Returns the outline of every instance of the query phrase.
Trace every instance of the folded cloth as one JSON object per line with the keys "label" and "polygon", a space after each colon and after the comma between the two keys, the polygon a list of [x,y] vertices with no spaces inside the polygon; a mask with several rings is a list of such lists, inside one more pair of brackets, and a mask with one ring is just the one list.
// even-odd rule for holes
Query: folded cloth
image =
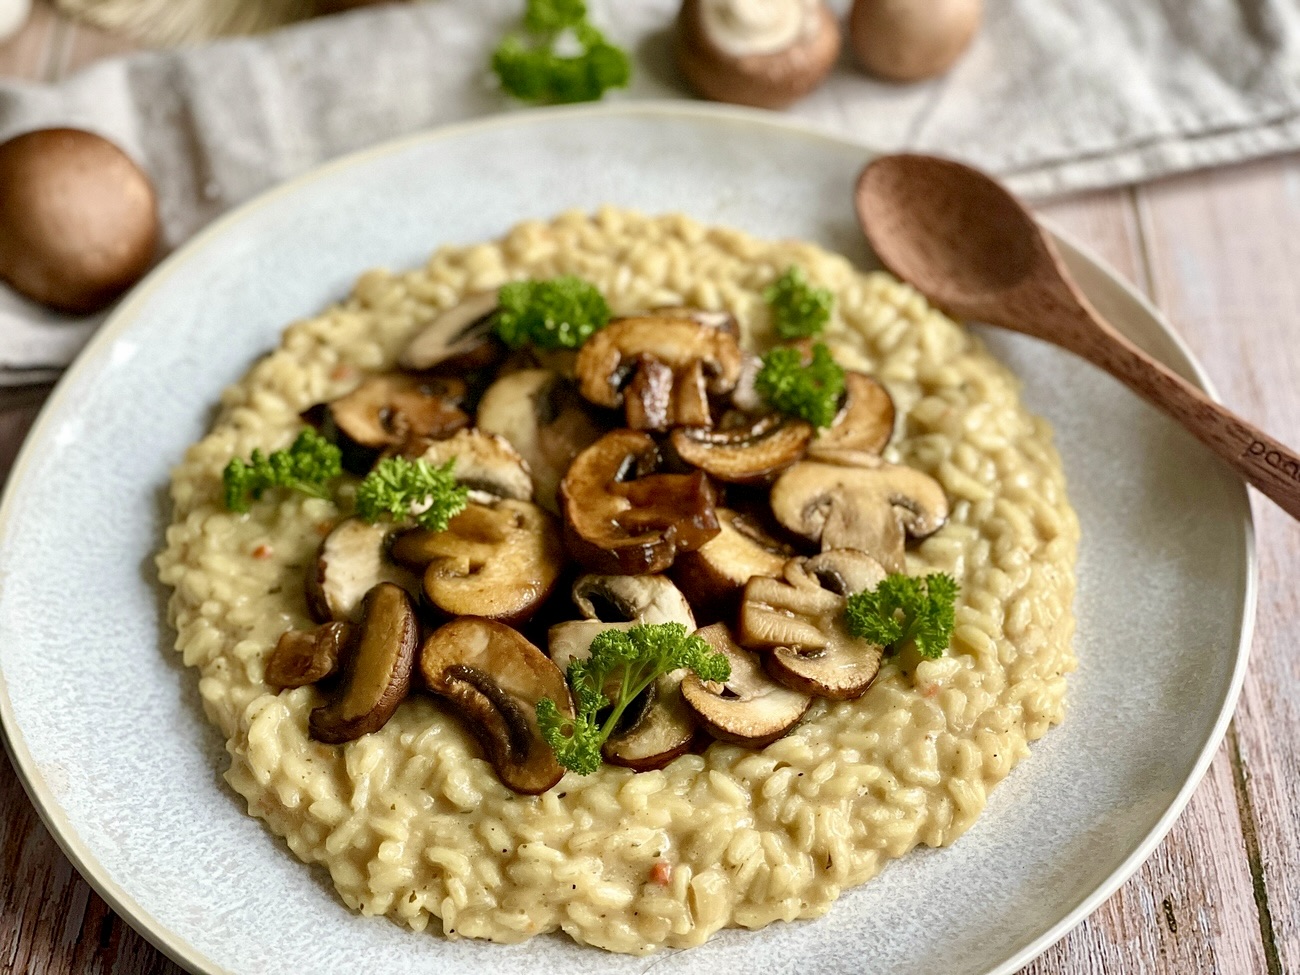
{"label": "folded cloth", "polygon": [[[905,148],[957,156],[1005,177],[1014,189],[1031,196],[1066,194],[1300,147],[1300,5],[1287,0],[986,0],[986,25],[964,57],[945,78],[906,87],[874,81],[855,69],[847,52],[828,82],[789,113],[882,150]],[[493,45],[520,20],[521,0],[439,0],[377,7],[289,27],[272,34],[174,50],[146,52],[99,63],[57,85],[0,84],[0,139],[34,127],[62,124],[91,128],[115,140],[144,164],[157,184],[166,246],[173,247],[225,209],[330,157],[403,133],[512,108],[486,70]],[[678,0],[590,0],[593,20],[635,54],[633,87],[613,98],[669,98],[687,95],[673,68],[671,31]],[[64,365],[94,325],[69,325],[11,299],[0,303],[0,383],[22,383]]]}

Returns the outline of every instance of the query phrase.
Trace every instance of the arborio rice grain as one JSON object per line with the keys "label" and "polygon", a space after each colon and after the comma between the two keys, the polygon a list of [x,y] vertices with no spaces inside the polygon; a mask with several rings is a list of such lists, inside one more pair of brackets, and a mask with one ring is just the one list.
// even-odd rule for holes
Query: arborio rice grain
{"label": "arborio rice grain", "polygon": [[[725,925],[750,927],[822,914],[844,888],[861,883],[915,846],[950,844],[974,822],[990,790],[1063,715],[1067,673],[1074,669],[1071,608],[1078,529],[1048,425],[1020,405],[1015,378],[965,332],[885,273],[859,273],[844,259],[806,243],[765,241],[675,215],[653,217],[609,208],[518,225],[501,242],[440,249],[420,270],[366,273],[345,302],[286,330],[282,344],[225,393],[213,431],[189,450],[173,477],[174,518],[158,561],[185,665],[197,668],[205,712],[228,739],[229,783],[300,859],[327,867],[346,905],[367,914],[386,914],[418,931],[439,918],[445,935],[515,942],[558,927],[577,940],[624,953],[700,944]],[[263,663],[284,629],[310,626],[302,591],[305,567],[340,510],[331,502],[276,491],[246,515],[228,514],[220,504],[220,472],[231,457],[289,445],[304,407],[350,390],[362,371],[389,368],[406,340],[437,311],[513,278],[578,274],[602,289],[616,314],[672,303],[731,310],[756,348],[769,338],[762,288],[793,263],[837,296],[828,342],[843,364],[872,372],[887,385],[905,419],[886,457],[927,471],[943,484],[953,505],[948,525],[908,555],[908,572],[947,571],[963,585],[952,649],[940,660],[891,659],[861,701],[818,703],[794,733],[758,752],[720,743],[647,774],[607,766],[587,778],[570,773],[548,794],[524,798],[505,789],[458,722],[428,698],[409,699],[382,731],[339,748],[308,739],[307,716],[320,699],[311,687],[273,694],[263,682]]]}

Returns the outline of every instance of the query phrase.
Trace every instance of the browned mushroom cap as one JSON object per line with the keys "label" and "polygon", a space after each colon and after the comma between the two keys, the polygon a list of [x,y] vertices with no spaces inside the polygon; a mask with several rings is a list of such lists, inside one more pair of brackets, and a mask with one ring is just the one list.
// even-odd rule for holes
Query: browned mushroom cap
{"label": "browned mushroom cap", "polygon": [[725,429],[711,429],[695,427],[674,429],[671,436],[671,444],[681,459],[720,480],[732,483],[751,484],[768,483],[780,472],[802,458],[814,433],[813,427],[804,420],[776,413],[754,419],[746,424]]}
{"label": "browned mushroom cap", "polygon": [[423,587],[430,604],[451,616],[480,616],[518,625],[531,617],[552,591],[564,564],[564,550],[558,525],[551,516],[527,501],[503,500],[489,505],[472,503],[450,521],[446,530],[438,533],[417,528],[394,539],[392,557],[406,566],[423,568]]}
{"label": "browned mushroom cap", "polygon": [[617,320],[588,339],[580,351],[576,367],[582,395],[597,405],[608,407],[624,406],[628,424],[635,429],[665,430],[677,425],[706,426],[712,424],[708,395],[731,392],[740,374],[741,357],[739,345],[734,335],[687,318],[653,315]]}
{"label": "browned mushroom cap", "polygon": [[421,438],[440,439],[468,426],[471,418],[460,408],[466,394],[466,385],[460,379],[419,377],[398,373],[387,373],[368,377],[352,392],[303,414],[311,422],[318,420],[322,430],[339,442],[344,467],[351,472],[365,475],[381,452]]}
{"label": "browned mushroom cap", "polygon": [[948,503],[941,485],[931,477],[913,468],[876,461],[870,466],[849,466],[804,460],[784,472],[771,488],[770,503],[774,515],[783,526],[814,541],[820,540],[823,549],[850,548],[870,553],[891,572],[903,571],[906,535],[922,538],[940,529],[948,517]]}
{"label": "browned mushroom cap", "polygon": [[678,475],[652,473],[660,462],[657,447],[649,435],[629,430],[614,430],[577,456],[560,486],[560,504],[565,523],[566,542],[572,555],[590,570],[601,573],[634,575],[661,572],[669,567],[678,553],[696,549],[718,533],[714,489],[704,474]]}
{"label": "browned mushroom cap", "polygon": [[782,108],[814,90],[828,74],[838,57],[842,37],[835,15],[822,0],[789,0],[783,3],[763,3],[752,0],[684,0],[678,19],[677,63],[693,89],[708,99],[767,108]]}
{"label": "browned mushroom cap", "polygon": [[854,463],[853,458],[860,454],[878,456],[888,444],[893,434],[895,419],[895,406],[888,392],[877,381],[863,373],[849,371],[846,375],[846,396],[844,405],[831,427],[819,432],[808,449],[809,457],[817,460]]}
{"label": "browned mushroom cap", "polygon": [[264,677],[267,684],[276,689],[294,688],[318,682],[335,672],[343,649],[351,637],[353,628],[348,623],[332,622],[323,625],[312,631],[289,630],[282,634],[265,666]]}
{"label": "browned mushroom cap", "polygon": [[789,546],[772,538],[753,517],[725,508],[716,510],[720,533],[695,551],[679,554],[673,566],[673,576],[694,607],[708,618],[716,618],[734,608],[741,589],[754,576],[780,576],[787,560],[796,554]]}
{"label": "browned mushroom cap", "polygon": [[433,369],[467,371],[491,366],[505,356],[506,348],[492,333],[492,316],[498,305],[496,292],[485,292],[468,296],[452,307],[441,312],[410,341],[398,361],[402,368],[417,371]]}
{"label": "browned mushroom cap", "polygon": [[601,620],[607,622],[638,622],[651,624],[679,622],[692,632],[696,627],[691,607],[679,589],[667,577],[660,575],[608,575],[584,574],[577,579],[572,588],[572,599],[587,620]]}
{"label": "browned mushroom cap", "polygon": [[739,339],[740,335],[740,325],[733,314],[724,310],[710,310],[684,306],[660,306],[644,314],[655,317],[687,318],[702,325],[724,331]]}
{"label": "browned mushroom cap", "polygon": [[[605,762],[642,771],[661,768],[691,748],[697,725],[681,696],[680,683],[689,671],[680,669],[659,677],[625,713],[621,726],[601,747]],[[574,660],[584,659],[589,655],[591,641],[601,632],[612,629],[628,630],[642,621],[608,623],[595,620],[579,620],[557,624],[547,633],[550,658],[564,672]],[[613,674],[603,689],[611,701],[621,692],[620,675]]]}
{"label": "browned mushroom cap", "polygon": [[589,407],[569,382],[547,369],[525,369],[502,376],[485,393],[477,409],[477,427],[483,433],[503,437],[515,448],[527,464],[533,478],[535,499],[543,508],[558,513],[557,491],[559,482],[577,454],[597,440],[608,427],[593,416]]}
{"label": "browned mushroom cap", "polygon": [[526,501],[532,497],[533,484],[526,462],[505,438],[470,429],[460,431],[450,438],[425,444],[419,457],[434,466],[440,466],[454,459],[453,474],[458,482],[467,486],[472,491],[495,498],[507,498]]}
{"label": "browned mushroom cap", "polygon": [[322,541],[315,561],[309,569],[305,589],[309,610],[317,621],[354,621],[359,618],[363,597],[380,582],[393,582],[412,592],[419,592],[418,580],[402,567],[392,564],[387,557],[387,544],[394,529],[390,524],[369,524],[354,516],[341,522]]}
{"label": "browned mushroom cap", "polygon": [[687,675],[680,686],[683,698],[703,727],[715,738],[752,748],[762,748],[786,734],[800,721],[811,705],[811,696],[782,686],[765,674],[758,658],[742,649],[734,642],[725,624],[717,623],[695,632],[716,651],[726,655],[731,669],[730,676],[725,683],[706,682],[693,672]]}
{"label": "browned mushroom cap", "polygon": [[376,731],[384,726],[408,693],[419,635],[418,623],[409,596],[400,586],[382,582],[365,595],[363,618],[356,636],[348,645],[342,665],[343,679],[326,704],[312,711],[309,720],[310,737],[328,744],[339,744]]}
{"label": "browned mushroom cap", "polygon": [[544,698],[554,701],[560,714],[572,719],[574,712],[568,687],[561,669],[519,633],[502,623],[476,618],[461,618],[444,625],[426,639],[420,655],[420,670],[429,689],[448,700],[480,742],[504,785],[517,792],[538,795],[559,782],[564,771],[540,734],[536,717],[537,704]]}
{"label": "browned mushroom cap", "polygon": [[743,646],[765,652],[765,663],[770,674],[783,685],[805,693],[835,699],[852,699],[866,692],[879,670],[884,648],[849,633],[843,613],[847,595],[876,586],[886,575],[881,565],[863,552],[835,549],[809,559],[794,559],[787,563],[783,579],[754,578],[746,585],[740,611],[739,639]]}

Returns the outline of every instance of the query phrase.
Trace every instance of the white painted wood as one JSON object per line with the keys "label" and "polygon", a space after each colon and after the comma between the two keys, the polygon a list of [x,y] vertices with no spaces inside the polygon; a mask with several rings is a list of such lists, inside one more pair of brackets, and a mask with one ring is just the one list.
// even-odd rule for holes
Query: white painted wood
{"label": "white painted wood", "polygon": [[[1142,227],[1153,251],[1153,276],[1169,314],[1207,366],[1225,399],[1244,415],[1294,438],[1300,427],[1300,191],[1300,157],[1293,156],[1206,174],[1196,174],[1155,184],[1141,194]],[[1259,498],[1256,505],[1261,574],[1259,613],[1251,664],[1236,721],[1240,753],[1239,785],[1246,806],[1248,847],[1261,911],[1270,975],[1300,971],[1300,821],[1295,800],[1300,791],[1300,647],[1295,639],[1300,616],[1300,526]]]}

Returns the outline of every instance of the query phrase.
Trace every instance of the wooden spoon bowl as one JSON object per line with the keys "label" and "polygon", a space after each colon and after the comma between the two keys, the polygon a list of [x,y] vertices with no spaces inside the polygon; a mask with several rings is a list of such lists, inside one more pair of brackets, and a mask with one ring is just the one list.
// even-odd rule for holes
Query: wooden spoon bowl
{"label": "wooden spoon bowl", "polygon": [[935,305],[956,318],[979,321],[1025,333],[1066,348],[1108,372],[1172,417],[1292,516],[1300,519],[1300,460],[1296,453],[1216,402],[1138,348],[1106,322],[1077,287],[1051,241],[1020,202],[992,178],[963,164],[926,155],[901,154],[878,157],[863,170],[856,188],[855,201],[860,222],[876,254],[890,271],[914,286]]}

